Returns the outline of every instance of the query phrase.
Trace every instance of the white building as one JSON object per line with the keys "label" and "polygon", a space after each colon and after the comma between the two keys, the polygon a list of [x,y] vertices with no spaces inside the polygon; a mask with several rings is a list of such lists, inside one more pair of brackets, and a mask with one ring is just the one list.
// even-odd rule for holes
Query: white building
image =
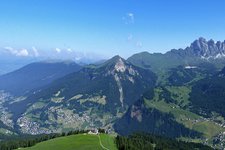
{"label": "white building", "polygon": [[92,129],[94,130],[90,130],[88,133],[88,134],[92,134],[95,135],[99,134],[98,129]]}

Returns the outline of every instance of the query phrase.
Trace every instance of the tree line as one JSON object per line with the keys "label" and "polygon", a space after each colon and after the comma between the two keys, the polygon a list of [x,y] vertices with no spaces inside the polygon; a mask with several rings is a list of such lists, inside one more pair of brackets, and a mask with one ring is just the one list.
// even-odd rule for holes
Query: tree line
{"label": "tree line", "polygon": [[[210,147],[202,144],[196,143],[192,143],[188,142],[180,141],[174,139],[157,136],[149,134],[141,133],[136,133],[138,134],[133,134],[129,136],[122,136],[118,135],[115,139],[116,147],[117,145],[118,150],[192,150],[196,149],[203,150],[210,150],[214,149]],[[13,139],[5,139],[5,141],[1,141],[0,144],[0,150],[11,150],[21,148],[29,147],[33,146],[38,143],[52,139],[59,137],[87,133],[91,130],[75,130],[77,131],[72,131],[60,133],[47,134],[43,135],[37,135],[33,136],[29,135],[21,135],[21,137],[17,137]],[[105,129],[98,129],[99,133],[105,133]]]}
{"label": "tree line", "polygon": [[58,133],[47,134],[41,135],[34,135],[36,136],[28,135],[22,135],[19,137],[9,138],[9,137],[5,139],[6,140],[0,142],[0,150],[11,150],[21,148],[29,147],[33,146],[38,143],[52,139],[59,137],[67,136],[72,135],[87,133],[90,130],[75,130],[77,131],[73,131]]}
{"label": "tree line", "polygon": [[148,134],[142,134],[138,133],[140,134],[135,134],[128,136],[117,136],[115,140],[117,147],[120,150],[211,150],[214,149],[210,147],[199,143],[195,143],[180,141],[174,139],[157,136]]}

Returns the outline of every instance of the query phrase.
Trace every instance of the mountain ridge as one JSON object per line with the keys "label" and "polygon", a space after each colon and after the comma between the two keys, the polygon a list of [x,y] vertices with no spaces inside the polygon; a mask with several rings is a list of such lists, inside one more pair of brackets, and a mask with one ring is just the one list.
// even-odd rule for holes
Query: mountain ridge
{"label": "mountain ridge", "polygon": [[154,72],[158,74],[161,72],[180,66],[196,66],[204,64],[210,64],[214,65],[217,69],[222,69],[225,62],[225,42],[215,42],[212,40],[207,41],[207,40],[203,38],[199,38],[193,42],[189,46],[184,49],[180,48],[181,49],[173,49],[165,53],[157,53],[141,52],[133,55],[128,58],[127,60],[134,65],[147,69],[151,69]]}
{"label": "mountain ridge", "polygon": [[24,94],[34,89],[39,88],[46,85],[50,83],[56,79],[62,77],[67,74],[78,71],[82,67],[73,62],[55,61],[48,62],[44,61],[40,62],[32,63],[12,72],[0,76],[0,89],[5,91],[6,92],[10,92],[11,94],[20,95]]}

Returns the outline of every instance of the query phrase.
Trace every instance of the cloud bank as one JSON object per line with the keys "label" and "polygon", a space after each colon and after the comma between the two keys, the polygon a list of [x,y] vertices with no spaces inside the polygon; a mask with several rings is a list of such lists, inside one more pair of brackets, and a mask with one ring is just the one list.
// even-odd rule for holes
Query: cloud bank
{"label": "cloud bank", "polygon": [[29,56],[29,53],[27,49],[25,49],[17,50],[11,47],[5,47],[4,49],[13,55],[18,56],[24,57]]}
{"label": "cloud bank", "polygon": [[49,59],[66,60],[72,60],[76,62],[88,63],[92,63],[99,60],[106,59],[106,57],[101,55],[96,54],[91,52],[76,51],[70,48],[54,48],[46,50],[37,49],[37,48],[33,46],[33,47],[25,49],[26,48],[16,49],[12,47],[8,46],[6,47],[2,47],[3,51],[0,51],[0,54],[8,54],[6,55],[10,57],[25,58],[32,58],[36,60],[45,60]]}

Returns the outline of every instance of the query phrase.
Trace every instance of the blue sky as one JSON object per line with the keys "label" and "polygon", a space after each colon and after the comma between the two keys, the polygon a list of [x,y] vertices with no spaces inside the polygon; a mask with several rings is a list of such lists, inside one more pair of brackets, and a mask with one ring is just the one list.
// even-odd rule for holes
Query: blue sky
{"label": "blue sky", "polygon": [[0,48],[8,48],[11,53],[20,56],[27,56],[26,50],[32,51],[32,55],[38,54],[42,52],[50,56],[56,53],[60,56],[66,55],[66,51],[76,53],[81,57],[88,55],[90,56],[109,57],[118,54],[126,58],[135,53],[143,51],[156,52],[165,52],[173,48],[184,48],[197,38],[204,37],[207,39],[225,40],[225,0],[144,0],[54,0],[1,0],[0,5]]}

